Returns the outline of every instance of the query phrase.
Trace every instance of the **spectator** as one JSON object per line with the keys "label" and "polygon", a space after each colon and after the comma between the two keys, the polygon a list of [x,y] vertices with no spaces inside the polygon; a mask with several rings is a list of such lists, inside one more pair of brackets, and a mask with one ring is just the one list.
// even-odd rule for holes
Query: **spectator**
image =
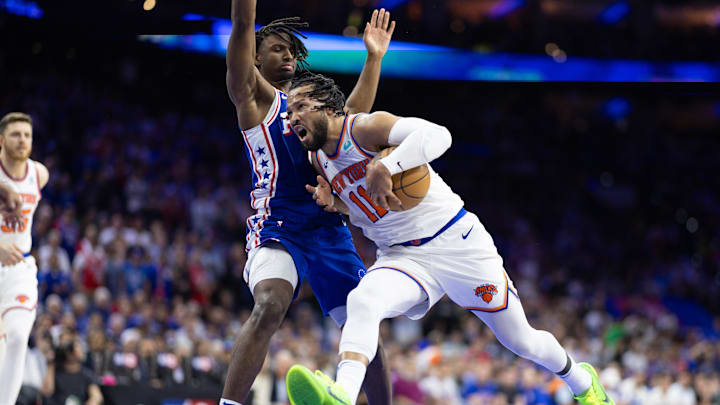
{"label": "spectator", "polygon": [[90,224],[85,229],[84,237],[78,244],[73,262],[74,279],[76,284],[83,291],[91,292],[104,283],[104,270],[106,261],[106,257],[104,249],[98,242],[98,233],[96,225]]}
{"label": "spectator", "polygon": [[[38,268],[41,275],[49,271],[53,268],[56,268],[69,277],[71,270],[69,257],[67,251],[61,245],[61,237],[60,232],[56,229],[52,229],[48,234],[47,239],[47,243],[41,244],[38,250]],[[55,261],[53,265],[50,262],[51,257],[55,257]]]}
{"label": "spectator", "polygon": [[100,405],[103,401],[103,397],[94,374],[89,370],[83,367],[82,362],[84,355],[81,343],[76,337],[70,334],[65,334],[60,337],[60,342],[55,351],[54,359],[49,359],[47,370],[43,383],[43,394],[48,398],[48,405],[65,405],[71,403],[93,405]]}

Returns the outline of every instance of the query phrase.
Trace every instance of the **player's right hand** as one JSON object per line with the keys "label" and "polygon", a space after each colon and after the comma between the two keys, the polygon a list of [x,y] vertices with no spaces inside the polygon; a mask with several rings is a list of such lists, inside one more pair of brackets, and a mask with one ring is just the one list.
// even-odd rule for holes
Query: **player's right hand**
{"label": "player's right hand", "polygon": [[22,213],[22,208],[23,202],[18,193],[4,185],[0,189],[0,216],[2,216],[4,226],[10,229],[15,229],[23,222]]}
{"label": "player's right hand", "polygon": [[324,208],[325,211],[332,212],[338,212],[338,209],[334,205],[334,198],[330,185],[323,176],[318,175],[317,177],[318,185],[315,187],[308,185],[305,186],[306,190],[313,195],[313,199],[315,200],[316,204]]}
{"label": "player's right hand", "polygon": [[22,251],[13,244],[0,244],[0,263],[4,266],[8,266],[16,264],[23,260],[24,256]]}

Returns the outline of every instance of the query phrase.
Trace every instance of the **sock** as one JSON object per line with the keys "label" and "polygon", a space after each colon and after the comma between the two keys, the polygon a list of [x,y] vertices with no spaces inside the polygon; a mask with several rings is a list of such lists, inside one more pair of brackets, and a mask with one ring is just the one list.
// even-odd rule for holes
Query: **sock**
{"label": "sock", "polygon": [[241,403],[223,398],[222,397],[218,405],[242,405]]}
{"label": "sock", "polygon": [[592,377],[588,371],[581,367],[567,354],[567,362],[565,368],[556,374],[567,384],[574,395],[581,395],[587,392],[592,384]]}
{"label": "sock", "polygon": [[362,362],[354,360],[343,360],[338,364],[337,381],[342,387],[348,395],[352,405],[356,403],[362,384],[364,380],[367,367]]}

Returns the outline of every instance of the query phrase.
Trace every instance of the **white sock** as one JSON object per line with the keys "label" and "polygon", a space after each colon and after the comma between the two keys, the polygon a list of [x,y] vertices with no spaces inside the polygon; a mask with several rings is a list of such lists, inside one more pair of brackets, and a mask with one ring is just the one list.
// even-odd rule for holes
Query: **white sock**
{"label": "white sock", "polygon": [[592,377],[588,371],[581,367],[568,355],[567,358],[568,363],[565,368],[565,369],[558,373],[557,374],[569,387],[573,394],[578,395],[582,395],[589,389],[592,384]]}
{"label": "white sock", "polygon": [[218,405],[242,405],[241,403],[227,399],[223,398],[222,397]]}
{"label": "white sock", "polygon": [[337,381],[342,387],[348,395],[352,405],[355,405],[365,377],[367,367],[362,362],[355,360],[343,360],[338,364]]}

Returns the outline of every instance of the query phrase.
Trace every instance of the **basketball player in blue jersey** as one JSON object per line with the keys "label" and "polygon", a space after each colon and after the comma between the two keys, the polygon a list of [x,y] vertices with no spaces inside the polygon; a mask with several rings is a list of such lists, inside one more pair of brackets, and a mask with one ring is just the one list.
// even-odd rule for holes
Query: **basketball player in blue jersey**
{"label": "basketball player in blue jersey", "polygon": [[[227,88],[235,107],[252,173],[251,207],[257,212],[247,220],[247,242],[248,258],[244,275],[255,301],[251,316],[243,326],[236,340],[220,405],[239,404],[245,400],[268,352],[270,339],[281,323],[302,279],[309,282],[324,312],[340,326],[344,325],[347,294],[354,288],[365,269],[354,248],[350,234],[340,215],[323,211],[305,191],[305,185],[315,179],[315,173],[307,158],[307,153],[291,130],[286,112],[286,94],[298,67],[304,67],[307,50],[298,36],[303,36],[298,30],[308,25],[294,17],[274,21],[258,31],[254,31],[256,0],[232,0],[232,29],[227,52]],[[373,104],[379,79],[381,60],[387,50],[395,24],[385,10],[376,11],[365,28],[364,39],[368,55],[358,82],[347,103],[349,112],[369,111]],[[372,405],[390,404],[390,378],[381,356],[370,366],[366,393]]]}
{"label": "basketball player in blue jersey", "polygon": [[[287,112],[294,131],[312,156],[319,173],[317,187],[307,186],[320,206],[347,214],[378,247],[377,260],[356,288],[348,295],[346,324],[341,336],[337,383],[319,371],[314,373],[302,366],[293,366],[287,376],[288,395],[293,405],[310,404],[355,404],[368,365],[376,356],[379,326],[382,319],[405,315],[413,319],[422,318],[436,302],[446,294],[457,304],[472,312],[490,327],[500,342],[511,351],[548,369],[566,382],[578,401],[584,405],[614,404],[606,394],[593,367],[586,363],[575,363],[551,333],[532,328],[526,318],[518,293],[505,270],[492,238],[475,215],[465,210],[463,202],[430,167],[429,191],[417,206],[404,211],[391,211],[390,206],[400,205],[400,201],[393,193],[391,175],[426,164],[442,155],[451,145],[451,133],[445,128],[418,118],[402,118],[386,112],[353,115],[345,113],[342,93],[332,80],[321,75],[307,73],[295,79],[289,94]],[[399,145],[389,155],[376,161],[371,160],[380,149],[391,145]]]}

